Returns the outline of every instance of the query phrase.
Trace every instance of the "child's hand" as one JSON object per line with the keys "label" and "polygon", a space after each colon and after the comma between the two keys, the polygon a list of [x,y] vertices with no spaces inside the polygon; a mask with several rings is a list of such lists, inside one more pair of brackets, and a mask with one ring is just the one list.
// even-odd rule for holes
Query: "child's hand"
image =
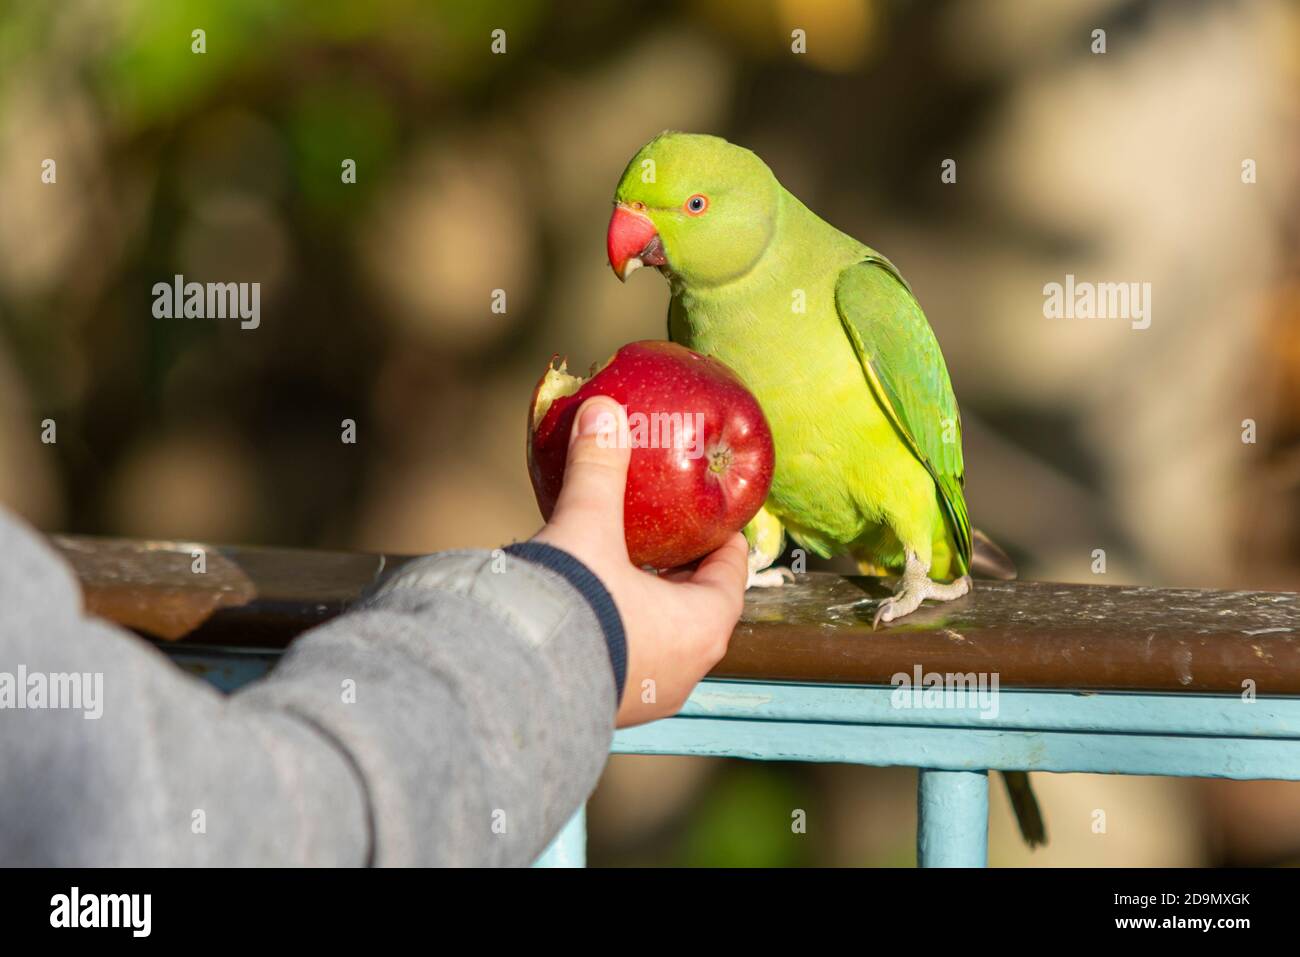
{"label": "child's hand", "polygon": [[[658,578],[631,565],[626,548],[623,527],[623,506],[630,451],[626,438],[627,422],[621,407],[611,399],[598,397],[586,401],[577,414],[569,449],[563,488],[549,523],[533,539],[569,551],[599,577],[612,596],[622,617],[627,643],[627,676],[616,724],[622,727],[676,714],[695,685],[725,654],[732,630],[742,610],[747,574],[747,545],[740,532],[700,563],[696,571]],[[598,437],[595,427],[611,425],[619,431]]]}

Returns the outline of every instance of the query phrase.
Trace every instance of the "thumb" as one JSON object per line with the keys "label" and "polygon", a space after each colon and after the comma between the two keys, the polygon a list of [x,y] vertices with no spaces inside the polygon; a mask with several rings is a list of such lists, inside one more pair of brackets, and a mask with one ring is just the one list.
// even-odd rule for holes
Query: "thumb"
{"label": "thumb", "polygon": [[623,517],[627,472],[630,459],[626,414],[622,406],[611,398],[598,396],[588,400],[580,407],[572,428],[563,484],[550,523],[558,529],[580,533],[585,537],[603,539],[602,544],[616,544],[621,549],[625,549]]}

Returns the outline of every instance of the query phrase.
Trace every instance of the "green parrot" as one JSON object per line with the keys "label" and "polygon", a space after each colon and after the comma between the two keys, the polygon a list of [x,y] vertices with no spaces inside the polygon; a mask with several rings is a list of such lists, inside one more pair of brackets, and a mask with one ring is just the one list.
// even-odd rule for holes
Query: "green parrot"
{"label": "green parrot", "polygon": [[[718,137],[669,131],[652,139],[632,157],[617,186],[606,243],[611,266],[622,281],[640,266],[657,266],[670,282],[669,339],[727,363],[759,399],[776,442],[776,467],[767,503],[746,531],[750,546],[750,586],[778,586],[791,576],[788,570],[770,567],[783,550],[785,534],[818,556],[850,554],[865,574],[899,574],[896,592],[879,604],[872,626],[906,617],[926,600],[951,601],[970,591],[972,571],[989,577],[1014,578],[1014,567],[1000,548],[971,528],[964,496],[960,414],[940,347],[908,283],[886,257],[825,222],[785,189],[759,156]],[[1032,845],[1043,840],[1043,827],[1025,774],[1007,777],[1022,830]]]}

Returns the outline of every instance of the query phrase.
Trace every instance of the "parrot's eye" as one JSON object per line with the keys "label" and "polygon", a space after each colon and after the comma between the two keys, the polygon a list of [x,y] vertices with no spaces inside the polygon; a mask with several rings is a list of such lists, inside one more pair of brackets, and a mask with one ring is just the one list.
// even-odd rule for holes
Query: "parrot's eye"
{"label": "parrot's eye", "polygon": [[692,215],[700,215],[707,209],[708,203],[708,198],[701,194],[695,194],[687,200],[684,207],[687,212]]}

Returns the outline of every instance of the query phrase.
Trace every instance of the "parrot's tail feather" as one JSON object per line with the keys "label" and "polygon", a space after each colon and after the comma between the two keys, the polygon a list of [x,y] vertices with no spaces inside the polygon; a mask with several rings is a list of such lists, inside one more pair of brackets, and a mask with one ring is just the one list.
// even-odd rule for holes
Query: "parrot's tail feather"
{"label": "parrot's tail feather", "polygon": [[1007,771],[1002,773],[1010,800],[1022,836],[1031,849],[1047,843],[1045,824],[1039,806],[1031,786],[1028,773],[1021,771]]}
{"label": "parrot's tail feather", "polygon": [[972,545],[971,574],[981,578],[999,580],[1014,580],[1018,574],[1015,564],[1005,552],[984,533],[978,529],[972,529]]}

